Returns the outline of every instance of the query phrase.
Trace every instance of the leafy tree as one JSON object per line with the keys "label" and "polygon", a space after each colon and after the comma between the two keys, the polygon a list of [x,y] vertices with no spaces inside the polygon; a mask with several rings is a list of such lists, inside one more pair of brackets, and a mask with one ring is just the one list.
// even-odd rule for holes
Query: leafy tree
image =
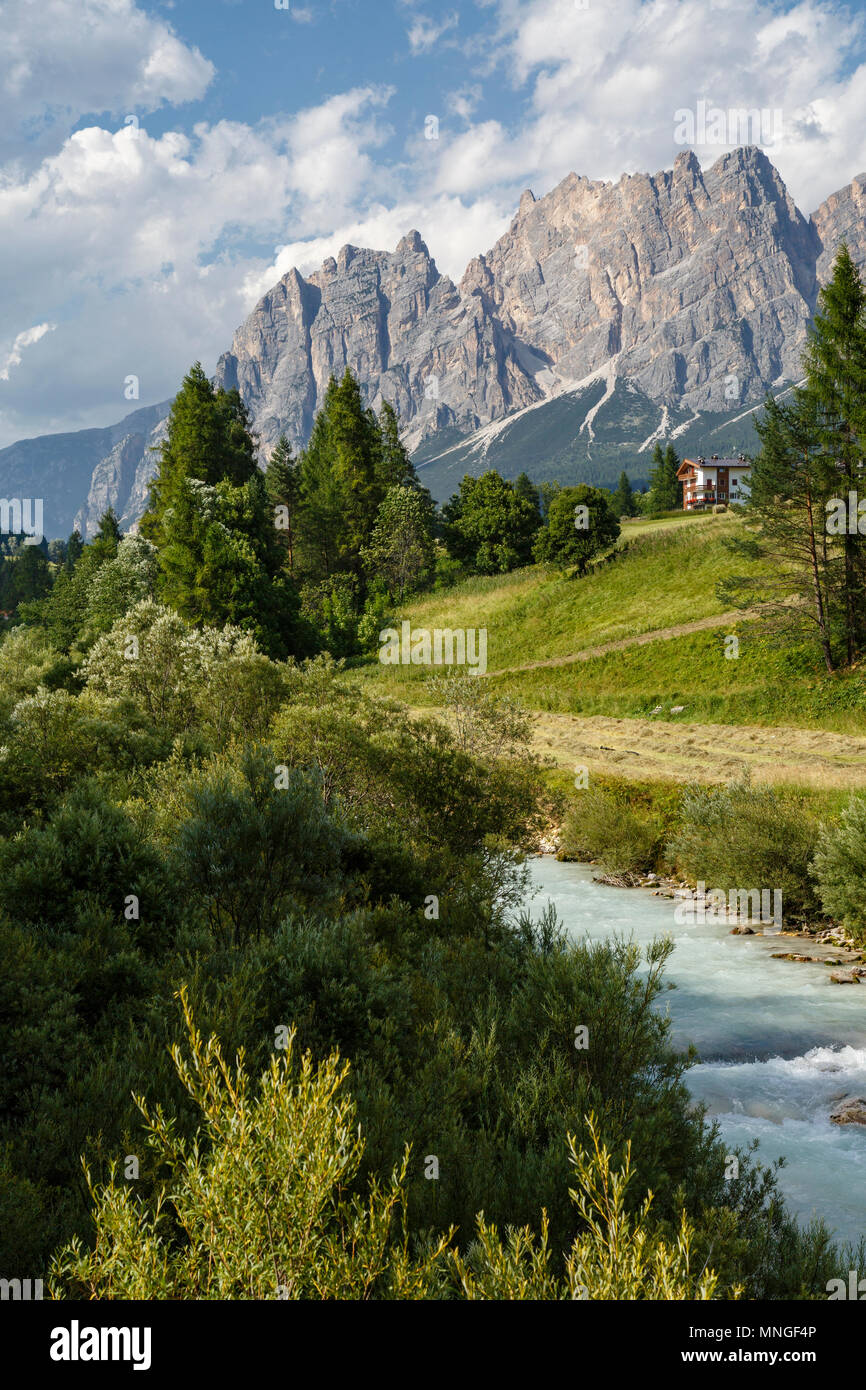
{"label": "leafy tree", "polygon": [[153,723],[174,733],[190,729],[195,723],[213,733],[219,746],[232,734],[248,737],[262,734],[285,688],[282,671],[258,650],[251,634],[231,626],[192,630],[176,612],[149,599],[136,605],[93,645],[81,669],[88,691],[116,700],[131,699]]}
{"label": "leafy tree", "polygon": [[586,484],[561,489],[551,502],[547,527],[540,532],[535,551],[536,557],[543,562],[550,562],[566,567],[574,567],[579,575],[584,575],[591,560],[614,544],[620,533],[620,525],[610,506],[609,493]]}
{"label": "leafy tree", "polygon": [[346,836],[324,806],[320,788],[303,772],[278,767],[272,752],[266,749],[246,749],[236,770],[220,770],[203,782],[195,782],[189,794],[189,816],[178,828],[171,861],[178,880],[204,906],[218,941],[224,946],[242,946],[251,938],[273,930],[291,902],[313,903],[334,892]]}
{"label": "leafy tree", "polygon": [[479,1216],[477,1244],[466,1259],[454,1254],[462,1296],[468,1299],[585,1300],[710,1300],[717,1297],[740,1298],[742,1285],[721,1294],[718,1276],[696,1255],[697,1233],[683,1210],[674,1241],[650,1225],[652,1194],[647,1194],[636,1213],[630,1213],[626,1195],[634,1177],[629,1144],[621,1168],[614,1169],[610,1152],[601,1139],[596,1116],[588,1116],[589,1148],[579,1148],[573,1135],[568,1136],[568,1154],[578,1185],[569,1192],[580,1219],[580,1231],[566,1255],[564,1277],[555,1266],[548,1240],[548,1222],[543,1215],[539,1237],[530,1228],[510,1229],[504,1241],[496,1229]]}
{"label": "leafy tree", "polygon": [[459,492],[444,506],[445,541],[449,554],[471,570],[484,574],[504,573],[531,561],[533,543],[541,521],[538,494],[523,474],[518,486],[502,478],[494,469],[477,478],[465,475],[461,482]]}
{"label": "leafy tree", "polygon": [[129,535],[120,540],[115,555],[96,570],[90,587],[85,625],[91,634],[106,630],[141,600],[155,597],[158,573],[158,561],[155,547],[141,536]]}
{"label": "leafy tree", "polygon": [[428,496],[419,489],[404,485],[397,485],[389,488],[379,509],[369,545],[362,550],[370,578],[381,576],[391,593],[402,600],[406,593],[423,585],[432,572],[434,561],[433,508]]}
{"label": "leafy tree", "polygon": [[839,824],[823,826],[813,864],[819,896],[825,911],[838,920],[861,941],[866,939],[866,798],[853,796],[842,813]]}

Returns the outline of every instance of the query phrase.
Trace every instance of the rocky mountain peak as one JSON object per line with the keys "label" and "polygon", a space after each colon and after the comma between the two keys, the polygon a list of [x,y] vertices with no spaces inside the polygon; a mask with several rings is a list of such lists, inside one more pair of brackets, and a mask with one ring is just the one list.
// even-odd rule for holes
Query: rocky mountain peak
{"label": "rocky mountain peak", "polygon": [[[829,196],[808,220],[797,208],[765,151],[750,145],[724,154],[704,171],[692,150],[681,150],[668,171],[628,174],[611,183],[572,173],[541,198],[526,188],[510,226],[491,248],[470,261],[458,285],[439,272],[418,229],[408,230],[392,252],[345,245],[309,277],[292,268],[256,304],[218,364],[216,382],[241,390],[266,457],[283,431],[297,448],[305,443],[330,378],[352,368],[374,410],[387,400],[397,409],[409,449],[430,452],[434,440],[458,439],[597,380],[612,397],[617,381],[662,409],[686,413],[744,410],[776,382],[794,379],[818,291],[844,238],[859,265],[866,266],[866,174]],[[155,465],[153,421],[144,429],[119,426],[93,461],[92,495],[83,522],[108,500],[123,516],[140,506]],[[4,451],[20,474],[25,442]]]}

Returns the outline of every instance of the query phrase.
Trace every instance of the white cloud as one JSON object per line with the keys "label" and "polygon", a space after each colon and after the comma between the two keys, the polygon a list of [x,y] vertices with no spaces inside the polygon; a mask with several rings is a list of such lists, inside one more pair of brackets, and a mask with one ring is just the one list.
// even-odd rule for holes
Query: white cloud
{"label": "white cloud", "polygon": [[459,13],[453,12],[437,21],[420,14],[415,16],[407,32],[411,53],[415,55],[430,52],[436,45],[442,36],[457,27],[459,20]]}
{"label": "white cloud", "polygon": [[131,0],[33,0],[4,0],[2,11],[3,35],[0,47],[0,150],[21,157],[31,144],[43,152],[85,115],[106,112],[119,117],[136,110],[152,111],[162,106],[200,98],[214,75],[214,66],[196,49],[182,43],[167,23],[144,12]]}
{"label": "white cloud", "polygon": [[[847,10],[829,0],[802,0],[783,13],[767,0],[666,0],[608,0],[579,11],[571,0],[499,0],[498,59],[514,87],[529,86],[529,112],[515,129],[500,128],[497,139],[489,124],[478,129],[479,148],[488,182],[512,180],[525,172],[542,192],[572,169],[598,179],[616,179],[621,173],[669,168],[679,148],[673,140],[675,110],[694,107],[700,98],[719,107],[781,109],[784,127],[783,143],[766,149],[802,210],[810,213],[830,190],[846,183],[866,165],[862,112],[866,93],[866,68],[851,59],[863,46],[866,21],[862,12]],[[441,188],[465,188],[472,131],[451,147],[442,146]],[[713,162],[726,147],[706,146],[695,150],[704,165]]]}
{"label": "white cloud", "polygon": [[46,322],[22,331],[17,334],[0,370],[0,380],[9,380],[11,369],[20,365],[23,359],[23,349],[36,343],[48,333],[56,330],[56,324]]}
{"label": "white cloud", "polygon": [[[53,132],[49,149],[31,164],[7,164],[0,179],[0,298],[12,343],[0,374],[3,444],[28,433],[110,422],[128,412],[123,378],[139,375],[142,404],[170,396],[189,363],[199,358],[209,371],[255,300],[294,264],[307,274],[347,242],[390,250],[409,229],[417,227],[441,269],[458,280],[470,257],[489,248],[507,226],[523,186],[543,194],[572,169],[598,180],[671,167],[679,148],[674,141],[675,112],[702,99],[721,106],[782,108],[786,138],[769,153],[805,213],[866,167],[862,114],[866,104],[866,68],[856,63],[865,21],[830,0],[802,0],[785,14],[766,0],[594,0],[582,11],[570,0],[502,0],[484,8],[495,28],[465,87],[448,72],[442,90],[440,139],[424,140],[423,115],[395,155],[393,88],[361,84],[285,119],[249,124],[227,120],[154,136],[124,124],[124,113],[197,97],[210,80],[211,64],[129,0],[4,1],[24,36],[0,52],[0,117]],[[433,22],[407,5],[418,52],[440,40],[457,15]],[[10,332],[19,323],[58,325],[32,355]],[[95,123],[71,136],[63,124],[106,109],[119,113],[114,131]],[[723,151],[709,146],[696,151],[706,165]]]}

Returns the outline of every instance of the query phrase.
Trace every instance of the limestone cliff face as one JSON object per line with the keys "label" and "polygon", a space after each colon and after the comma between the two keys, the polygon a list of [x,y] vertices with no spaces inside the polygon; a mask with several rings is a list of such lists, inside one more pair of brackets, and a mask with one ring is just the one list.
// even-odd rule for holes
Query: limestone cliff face
{"label": "limestone cliff face", "polygon": [[74,518],[74,527],[79,530],[84,540],[92,539],[98,529],[100,519],[109,507],[113,507],[123,530],[135,530],[139,519],[146,509],[150,483],[158,467],[158,446],[166,434],[167,416],[146,432],[134,432],[124,436],[94,468],[87,497]]}
{"label": "limestone cliff face", "polygon": [[822,283],[829,277],[837,247],[843,240],[847,243],[853,258],[861,268],[866,264],[866,174],[860,174],[847,186],[828,197],[813,214],[811,221],[821,244],[821,250],[817,264],[818,278]]}
{"label": "limestone cliff face", "polygon": [[393,254],[346,246],[307,281],[293,269],[262,299],[236,334],[230,351],[220,359],[216,380],[228,387],[237,386],[250,409],[267,453],[284,430],[297,446],[305,442],[331,376],[341,376],[348,366],[361,379],[367,401],[375,410],[387,399],[409,427],[411,445],[449,425],[467,433],[537,398],[537,392],[506,335],[479,295],[460,293],[449,278],[440,274],[418,232],[403,237]]}
{"label": "limestone cliff face", "polygon": [[570,175],[544,199],[524,198],[513,224],[489,254],[470,266],[462,285],[476,284],[486,271],[490,305],[505,329],[547,357],[559,378],[578,382],[615,356],[617,376],[631,379],[656,402],[714,410],[728,409],[732,401],[752,398],[780,376],[794,376],[816,289],[815,264],[820,247],[814,228],[798,213],[773,165],[754,147],[723,156],[705,175],[693,153],[679,155],[671,172],[626,177],[611,185]]}
{"label": "limestone cliff face", "polygon": [[[393,252],[345,247],[308,278],[291,269],[255,306],[217,366],[216,381],[240,389],[261,439],[263,463],[283,431],[297,449],[305,444],[330,377],[352,368],[374,410],[386,399],[397,408],[408,447],[425,457],[523,411],[603,376],[608,399],[626,387],[660,410],[687,419],[755,404],[775,382],[799,378],[801,353],[820,284],[828,277],[839,243],[845,239],[860,267],[866,267],[866,175],[859,176],[805,218],[793,203],[778,173],[762,150],[748,146],[724,155],[704,173],[692,152],[679,154],[672,170],[602,183],[572,173],[541,199],[526,190],[509,229],[487,253],[472,260],[458,285],[439,272],[417,230],[407,233]],[[143,512],[166,412],[153,407],[106,431],[21,442],[0,453],[0,495],[31,495],[62,440],[82,462],[90,449],[90,493],[83,507],[78,474],[65,488],[78,496],[62,507],[90,535],[109,502],[128,526]],[[19,482],[29,463],[34,480],[29,490]],[[535,432],[533,449],[544,449],[544,429]],[[526,457],[529,471],[544,458]],[[63,491],[52,476],[52,494]]]}
{"label": "limestone cliff face", "polygon": [[774,381],[794,377],[820,279],[835,254],[836,231],[848,230],[864,263],[866,255],[861,183],[834,196],[810,221],[799,212],[766,154],[753,146],[724,155],[704,174],[692,152],[681,153],[671,171],[601,183],[571,174],[542,199],[526,191],[510,228],[489,252],[472,260],[458,286],[439,273],[417,231],[406,236],[392,254],[347,247],[306,280],[294,269],[258,303],[218,367],[218,380],[238,387],[251,409],[267,454],[283,429],[297,446],[305,442],[329,377],[351,366],[375,409],[386,398],[398,409],[412,449],[447,426],[467,434],[604,369],[633,382],[656,402],[719,411],[760,397]]}

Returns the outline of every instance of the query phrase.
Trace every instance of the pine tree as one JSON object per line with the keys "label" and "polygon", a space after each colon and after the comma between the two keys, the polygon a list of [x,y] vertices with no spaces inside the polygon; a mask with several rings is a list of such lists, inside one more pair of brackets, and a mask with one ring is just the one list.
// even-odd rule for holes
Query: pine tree
{"label": "pine tree", "polygon": [[664,455],[664,487],[665,509],[670,510],[681,509],[683,504],[683,486],[677,475],[681,461],[670,441],[666,447]]}
{"label": "pine tree", "polygon": [[663,450],[660,441],[655,441],[652,457],[652,466],[649,478],[649,507],[653,510],[663,510],[662,501],[664,486],[664,472],[665,466]]}
{"label": "pine tree", "polygon": [[719,599],[744,606],[762,605],[763,625],[787,641],[808,636],[816,638],[827,670],[834,670],[833,634],[840,606],[839,563],[828,543],[824,520],[825,479],[815,445],[816,429],[813,403],[805,392],[795,391],[790,401],[782,402],[769,397],[756,424],[762,447],[753,464],[747,513],[755,538],[729,538],[726,547],[745,558],[763,561],[757,574],[738,575],[719,584]]}
{"label": "pine tree", "polygon": [[65,559],[65,568],[68,572],[73,570],[83,550],[83,543],[81,535],[77,527],[70,536],[67,545]]}
{"label": "pine tree", "polygon": [[670,442],[663,451],[660,441],[656,441],[653,452],[653,466],[650,476],[650,490],[649,503],[651,511],[660,512],[675,510],[682,506],[682,486],[676,475],[681,462]]}
{"label": "pine tree", "polygon": [[101,517],[97,531],[91,544],[93,551],[100,563],[114,558],[122,535],[118,521],[113,509],[111,505]]}
{"label": "pine tree", "polygon": [[359,384],[348,369],[338,384],[332,377],[299,465],[298,545],[303,576],[314,584],[343,571],[356,577],[360,599],[364,597],[365,577],[361,551],[369,541],[386,488],[382,476],[386,465],[405,469],[394,454],[394,439],[385,445],[374,413],[364,408]]}
{"label": "pine tree", "polygon": [[[832,277],[819,294],[819,304],[804,358],[806,381],[805,391],[815,418],[815,441],[820,453],[827,499],[838,498],[847,506],[851,498],[855,499],[854,511],[866,485],[864,457],[866,450],[866,290],[844,242],[836,257]],[[866,539],[855,525],[841,536],[844,558],[843,603],[847,663],[851,664],[866,647]]]}
{"label": "pine tree", "polygon": [[394,409],[388,402],[383,402],[378,421],[381,439],[381,459],[379,471],[380,482],[386,488],[396,486],[418,485],[417,473],[407,451],[400,438],[398,417]]}

